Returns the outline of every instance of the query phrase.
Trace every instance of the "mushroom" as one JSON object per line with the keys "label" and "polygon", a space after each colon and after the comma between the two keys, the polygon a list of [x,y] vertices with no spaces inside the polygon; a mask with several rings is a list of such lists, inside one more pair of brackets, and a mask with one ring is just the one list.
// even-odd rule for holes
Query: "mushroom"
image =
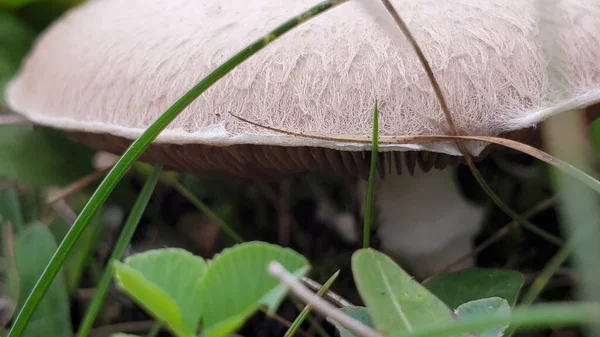
{"label": "mushroom", "polygon": [[[372,108],[376,99],[380,106],[380,135],[422,135],[447,133],[447,124],[425,73],[408,42],[394,38],[355,1],[351,1],[301,25],[265,48],[219,81],[188,107],[157,139],[143,155],[142,160],[206,176],[276,179],[306,172],[319,172],[367,179],[371,147],[366,144],[325,141],[268,131],[233,118],[230,112],[272,127],[329,135],[370,134],[372,130]],[[120,154],[153,121],[189,88],[245,45],[264,35],[285,19],[316,4],[318,0],[204,1],[170,0],[90,0],[67,13],[42,34],[5,93],[9,106],[34,122],[69,132],[74,138],[94,148]],[[560,0],[548,19],[532,1],[478,0],[393,0],[427,57],[449,104],[458,131],[462,134],[497,135],[526,142],[537,139],[535,126],[557,112],[590,106],[600,100],[600,2],[588,0]],[[382,219],[383,246],[414,259],[427,272],[470,248],[470,239],[479,226],[483,211],[462,199],[447,168],[463,161],[454,143],[425,144],[390,144],[380,146],[378,165],[380,191],[377,197]],[[478,142],[466,143],[471,154],[479,160],[497,148]],[[549,51],[545,26],[555,31],[553,49]]]}

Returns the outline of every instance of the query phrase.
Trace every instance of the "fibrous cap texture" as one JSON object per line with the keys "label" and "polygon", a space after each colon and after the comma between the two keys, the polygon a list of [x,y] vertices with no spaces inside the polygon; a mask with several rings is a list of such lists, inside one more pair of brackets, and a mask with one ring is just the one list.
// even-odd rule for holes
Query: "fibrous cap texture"
{"label": "fibrous cap texture", "polygon": [[[287,19],[316,4],[319,0],[238,0],[216,1],[177,0],[91,0],[66,14],[41,36],[7,91],[7,101],[12,108],[38,123],[70,130],[109,134],[133,139],[191,87],[228,58]],[[342,150],[366,150],[370,145],[325,142],[266,131],[235,119],[230,112],[272,127],[330,135],[370,135],[372,128],[373,103],[379,101],[381,135],[419,135],[448,133],[447,124],[427,77],[412,48],[402,36],[390,33],[394,28],[382,12],[365,10],[364,4],[372,0],[351,1],[301,25],[256,54],[210,88],[181,114],[156,140],[160,143],[225,145],[246,144],[323,147]],[[423,50],[445,95],[459,132],[465,134],[494,135],[535,125],[555,113],[592,104],[600,100],[600,0],[531,1],[482,0],[391,0]],[[454,146],[447,144],[389,146],[383,150],[425,149],[450,154],[458,154]],[[475,155],[482,150],[482,144],[470,144]]]}

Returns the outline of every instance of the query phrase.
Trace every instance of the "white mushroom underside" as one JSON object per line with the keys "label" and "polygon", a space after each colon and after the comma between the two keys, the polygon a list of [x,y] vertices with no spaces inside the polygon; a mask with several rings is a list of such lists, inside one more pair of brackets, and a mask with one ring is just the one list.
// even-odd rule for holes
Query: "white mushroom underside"
{"label": "white mushroom underside", "polygon": [[[380,239],[382,249],[393,256],[403,258],[418,276],[428,276],[453,263],[471,251],[475,234],[479,233],[486,211],[485,207],[474,204],[464,198],[459,189],[454,169],[435,170],[425,173],[417,169],[414,176],[404,175],[393,175],[377,181],[375,187],[375,205],[379,226],[377,232]],[[359,181],[358,191],[360,200],[364,203],[367,182]],[[472,266],[475,261],[471,258],[454,267],[461,268]]]}
{"label": "white mushroom underside", "polygon": [[[319,0],[231,0],[227,1],[161,0],[92,0],[73,10],[52,26],[38,41],[22,69],[7,90],[7,101],[12,108],[38,123],[66,129],[105,133],[134,138],[191,87],[228,58],[287,19],[316,4]],[[373,103],[379,101],[381,135],[444,134],[446,123],[426,76],[413,51],[405,40],[394,38],[355,1],[350,1],[300,26],[270,45],[219,81],[186,109],[158,138],[158,142],[224,145],[242,143],[297,146],[306,145],[352,150],[368,149],[369,145],[315,140],[268,132],[236,120],[227,113],[232,112],[269,126],[328,135],[370,135]],[[446,96],[459,131],[466,134],[493,135],[534,125],[557,112],[586,106],[600,99],[600,0],[537,1],[479,0],[393,0],[430,62]],[[424,149],[457,155],[457,150],[450,144],[383,146],[383,150]],[[483,144],[471,144],[472,154],[479,154]]]}

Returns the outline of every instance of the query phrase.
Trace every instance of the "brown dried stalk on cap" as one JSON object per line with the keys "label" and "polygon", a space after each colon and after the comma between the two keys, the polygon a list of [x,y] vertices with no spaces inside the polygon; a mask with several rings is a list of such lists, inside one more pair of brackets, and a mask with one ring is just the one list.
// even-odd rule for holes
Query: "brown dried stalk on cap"
{"label": "brown dried stalk on cap", "polygon": [[[368,144],[324,141],[272,132],[235,119],[229,112],[271,127],[329,135],[370,135],[373,102],[380,101],[380,135],[421,135],[448,134],[448,124],[423,69],[408,42],[390,35],[383,15],[375,19],[353,0],[301,25],[242,64],[208,90],[168,127],[141,158],[149,162],[160,162],[176,170],[210,176],[276,179],[306,172],[318,172],[367,178],[370,153]],[[165,109],[210,71],[251,41],[261,36],[288,17],[316,4],[319,0],[201,2],[148,0],[144,1],[96,0],[85,3],[64,15],[41,36],[5,94],[10,107],[36,123],[63,129],[91,147],[119,154]],[[429,62],[444,95],[459,135],[498,135],[534,144],[540,141],[534,126],[557,112],[588,107],[600,99],[600,5],[594,0],[568,0],[559,2],[550,21],[532,2],[460,0],[393,0]],[[470,235],[477,230],[483,211],[462,199],[452,178],[452,170],[437,170],[463,161],[453,141],[424,144],[398,144],[381,146],[378,169],[382,180],[378,198],[384,236],[393,250],[414,260],[434,254],[453,258],[455,249],[468,249]],[[464,143],[471,155],[479,160],[496,148],[474,141]],[[546,49],[547,34],[539,29],[553,26],[559,51]]]}

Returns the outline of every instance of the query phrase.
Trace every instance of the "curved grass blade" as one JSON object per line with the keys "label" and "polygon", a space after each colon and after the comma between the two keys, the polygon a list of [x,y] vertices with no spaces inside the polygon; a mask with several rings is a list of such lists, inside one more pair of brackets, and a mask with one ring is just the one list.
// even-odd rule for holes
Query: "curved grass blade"
{"label": "curved grass blade", "polygon": [[510,326],[519,326],[519,328],[543,328],[550,325],[571,326],[575,326],[587,324],[597,321],[600,317],[600,305],[597,303],[552,303],[523,308],[518,307],[509,313],[495,313],[483,315],[477,318],[465,319],[452,324],[434,326],[420,329],[411,333],[404,333],[391,336],[389,337],[434,337],[445,336],[456,333],[464,333],[469,331],[487,329],[510,321]]}
{"label": "curved grass blade", "polygon": [[530,231],[558,247],[562,247],[564,243],[562,239],[543,229],[535,225],[523,217],[515,211],[498,196],[480,173],[475,167],[471,160],[467,163],[471,167],[471,171],[474,177],[480,186],[494,203],[497,206],[506,214],[519,223],[526,229]]}
{"label": "curved grass blade", "polygon": [[[156,165],[153,170],[140,193],[120,234],[108,261],[120,260],[124,253],[136,229],[153,192],[162,171],[162,165]],[[112,264],[109,263],[100,280],[96,288],[96,292],[79,328],[77,336],[82,337],[88,336],[90,332],[96,317],[101,307],[112,278]]]}
{"label": "curved grass blade", "polygon": [[53,280],[58,273],[64,261],[78,238],[85,229],[87,224],[95,214],[133,164],[150,145],[159,134],[190,104],[201,94],[235,67],[270,43],[300,24],[346,1],[347,0],[329,0],[318,4],[282,24],[265,36],[255,41],[221,65],[203,79],[177,101],[149,126],[139,138],[135,140],[120,158],[100,184],[59,246],[18,315],[7,337],[20,337],[28,321]]}

